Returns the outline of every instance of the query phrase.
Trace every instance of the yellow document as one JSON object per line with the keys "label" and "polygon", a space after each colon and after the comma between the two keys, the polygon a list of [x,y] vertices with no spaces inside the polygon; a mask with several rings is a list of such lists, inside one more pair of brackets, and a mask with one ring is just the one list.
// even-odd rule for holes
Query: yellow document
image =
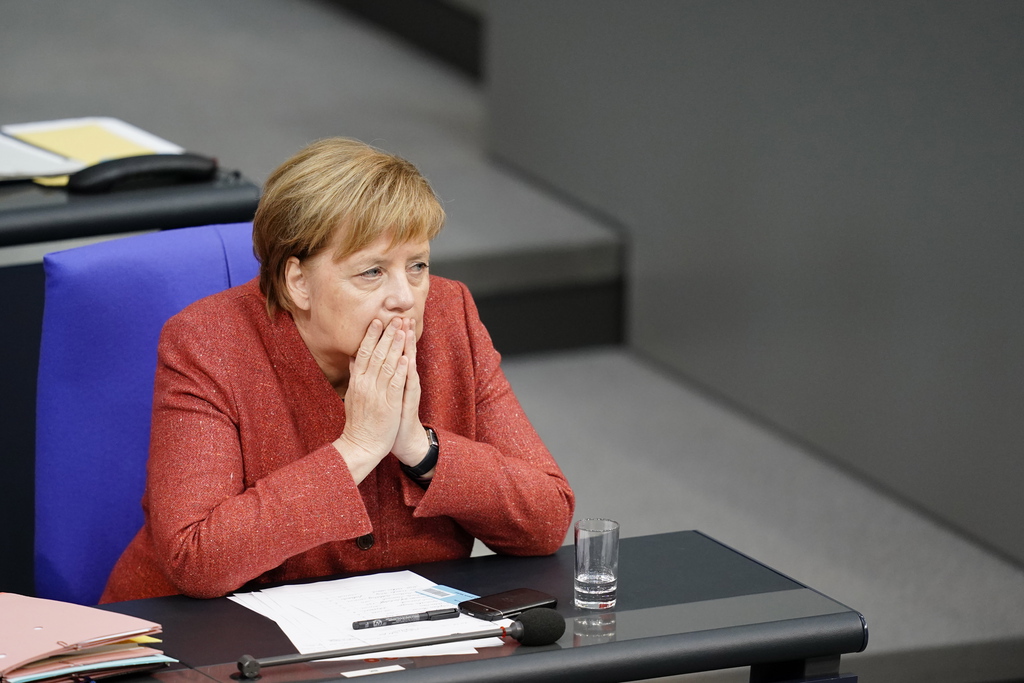
{"label": "yellow document", "polygon": [[105,160],[153,153],[152,149],[120,135],[97,123],[91,123],[71,127],[20,133],[17,137],[23,141],[41,148],[81,162],[88,166]]}

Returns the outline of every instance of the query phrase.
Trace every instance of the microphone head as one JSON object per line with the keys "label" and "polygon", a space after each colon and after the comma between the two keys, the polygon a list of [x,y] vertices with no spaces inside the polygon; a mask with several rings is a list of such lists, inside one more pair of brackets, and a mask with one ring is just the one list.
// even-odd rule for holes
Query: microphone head
{"label": "microphone head", "polygon": [[247,654],[238,659],[237,665],[239,672],[241,678],[248,679],[255,679],[260,678],[261,663],[256,658]]}
{"label": "microphone head", "polygon": [[524,645],[533,646],[549,645],[557,641],[564,634],[566,626],[564,618],[554,609],[539,607],[524,611],[515,620],[522,625],[522,634],[515,638]]}

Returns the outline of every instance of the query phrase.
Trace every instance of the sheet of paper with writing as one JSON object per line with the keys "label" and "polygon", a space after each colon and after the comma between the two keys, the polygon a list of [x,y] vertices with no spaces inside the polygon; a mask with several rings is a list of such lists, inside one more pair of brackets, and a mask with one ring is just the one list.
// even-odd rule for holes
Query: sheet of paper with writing
{"label": "sheet of paper with writing", "polygon": [[[330,650],[396,642],[429,637],[490,630],[511,624],[510,620],[489,622],[462,615],[454,619],[424,621],[357,630],[352,627],[352,622],[422,612],[454,606],[457,602],[477,596],[440,586],[409,570],[296,585],[291,585],[232,595],[231,599],[275,621],[300,653],[307,654]],[[477,647],[502,646],[503,640],[494,637],[444,645],[389,651],[387,657],[463,654],[475,653]],[[367,654],[352,658],[359,659],[374,656]]]}

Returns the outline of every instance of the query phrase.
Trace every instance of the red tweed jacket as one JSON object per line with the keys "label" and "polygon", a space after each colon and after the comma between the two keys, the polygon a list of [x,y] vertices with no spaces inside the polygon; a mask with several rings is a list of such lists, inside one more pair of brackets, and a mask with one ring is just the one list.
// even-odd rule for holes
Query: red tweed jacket
{"label": "red tweed jacket", "polygon": [[500,361],[465,285],[433,276],[417,356],[422,388],[420,418],[435,429],[440,443],[439,463],[429,488],[424,490],[400,471],[398,460],[389,454],[358,487],[332,444],[345,425],[344,405],[310,354],[287,312],[268,317],[256,280],[196,302],[166,323],[159,345],[147,486],[143,500],[145,523],[116,564],[101,600],[107,602],[181,593],[198,597],[222,596],[244,586],[469,556],[475,536],[496,552],[521,555],[552,554],[562,543],[574,511],[574,496],[561,471],[527,419],[500,368]]}

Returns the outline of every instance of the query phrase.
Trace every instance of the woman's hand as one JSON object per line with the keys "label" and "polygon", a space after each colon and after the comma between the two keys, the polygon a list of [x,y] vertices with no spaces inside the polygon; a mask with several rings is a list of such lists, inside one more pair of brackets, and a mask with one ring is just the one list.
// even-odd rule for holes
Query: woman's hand
{"label": "woman's hand", "polygon": [[[345,397],[346,411],[346,425],[342,434],[334,443],[345,460],[356,482],[360,482],[394,447],[404,422],[408,402],[407,379],[415,363],[415,334],[407,320],[396,317],[384,328],[382,322],[376,319],[369,325],[356,355],[350,362],[350,375]],[[418,416],[419,385],[417,376],[415,382],[416,413]],[[412,357],[407,356],[410,345],[411,336]],[[427,438],[420,427],[422,438]]]}
{"label": "woman's hand", "polygon": [[406,334],[404,353],[403,357],[409,360],[405,389],[402,405],[401,419],[395,442],[391,451],[403,464],[416,467],[428,453],[430,443],[419,417],[419,410],[421,391],[416,362],[416,320],[405,320],[403,328]]}

